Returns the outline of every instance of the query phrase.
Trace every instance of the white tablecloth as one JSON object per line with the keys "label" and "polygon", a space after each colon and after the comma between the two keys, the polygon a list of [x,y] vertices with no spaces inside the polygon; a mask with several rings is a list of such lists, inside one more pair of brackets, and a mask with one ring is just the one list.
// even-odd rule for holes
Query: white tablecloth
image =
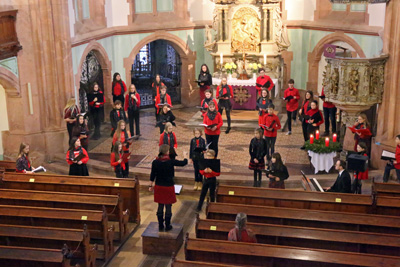
{"label": "white tablecloth", "polygon": [[[256,84],[256,79],[243,80],[235,78],[232,78],[227,80],[228,85],[237,86],[255,86]],[[278,79],[272,79],[273,82],[275,86],[275,97],[276,97],[279,91],[279,86]],[[212,81],[213,85],[218,85],[221,83],[221,79],[212,77]]]}
{"label": "white tablecloth", "polygon": [[315,175],[319,171],[325,170],[328,173],[331,168],[334,164],[334,157],[336,157],[336,152],[326,153],[316,153],[312,151],[311,152],[309,149],[308,154],[311,158],[311,162],[315,169]]}

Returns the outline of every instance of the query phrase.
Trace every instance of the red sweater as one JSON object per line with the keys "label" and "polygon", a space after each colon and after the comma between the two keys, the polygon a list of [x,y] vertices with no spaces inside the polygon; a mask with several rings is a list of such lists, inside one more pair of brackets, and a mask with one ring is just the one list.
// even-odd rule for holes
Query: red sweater
{"label": "red sweater", "polygon": [[214,119],[215,120],[211,120],[208,116],[207,113],[204,114],[203,119],[203,123],[207,125],[209,125],[216,124],[217,128],[214,132],[210,129],[206,127],[205,128],[205,134],[210,135],[219,135],[220,133],[220,128],[222,127],[223,123],[222,117],[220,113],[218,111]]}
{"label": "red sweater", "polygon": [[[160,107],[157,105],[161,104],[161,97],[159,94],[157,97],[156,95],[155,102],[155,106],[157,109],[157,114],[158,114],[161,108],[161,105]],[[166,103],[168,103],[172,108],[172,104],[170,96],[166,93],[165,97]]]}
{"label": "red sweater", "polygon": [[[156,93],[156,97],[160,95],[160,86],[157,86]],[[165,83],[161,82],[161,86],[164,86],[164,84]],[[152,83],[151,87],[152,85],[152,89],[154,87],[154,83]]]}
{"label": "red sweater", "polygon": [[[205,109],[207,110],[201,110],[203,114],[207,112],[208,106],[208,105],[209,104],[205,103],[205,99],[204,99],[201,101],[201,105],[200,106]],[[210,101],[214,102],[216,108],[218,107],[218,103],[216,99],[213,99]]]}
{"label": "red sweater", "polygon": [[[125,97],[124,108],[125,111],[127,111],[129,107],[129,100],[134,101],[134,99],[130,98],[128,93]],[[135,93],[135,97],[137,98],[136,105],[139,109],[141,101],[140,96],[138,93]]]}
{"label": "red sweater", "polygon": [[284,98],[291,96],[296,97],[296,99],[293,98],[287,101],[286,102],[286,107],[287,111],[291,112],[297,110],[299,104],[298,104],[300,97],[298,89],[294,88],[290,89],[291,88],[287,88],[284,92]]}
{"label": "red sweater", "polygon": [[[83,148],[82,147],[82,151],[84,155],[84,156],[81,160],[82,163],[85,164],[88,162],[89,158],[89,157],[86,150]],[[74,163],[74,162],[70,160],[70,151],[69,149],[66,155],[66,160],[69,165],[75,164]],[[77,157],[79,154],[79,150],[74,150],[74,157]]]}
{"label": "red sweater", "polygon": [[126,85],[124,82],[124,81],[121,80],[123,87],[122,89],[121,86],[119,82],[113,83],[112,88],[112,94],[118,96],[122,94],[123,95],[126,91],[127,90]]}
{"label": "red sweater", "polygon": [[269,92],[273,88],[274,84],[271,78],[267,75],[264,75],[262,76],[257,77],[256,82],[256,88],[258,92],[258,95],[261,95],[261,86],[264,87],[265,87],[267,82],[270,82],[270,86],[267,88]]}
{"label": "red sweater", "polygon": [[[122,163],[118,163],[118,161],[116,161],[115,153],[113,152],[112,151],[110,158],[110,162],[111,166],[113,166],[115,171],[115,168],[120,164],[123,169],[124,171],[125,169],[125,162],[123,161],[120,162]],[[122,154],[119,154],[119,158],[121,159],[122,158]]]}
{"label": "red sweater", "polygon": [[[230,93],[230,98],[233,98],[234,96],[232,86],[228,85]],[[219,96],[220,86],[218,86],[216,90],[216,97],[218,100]],[[225,87],[223,90],[222,96],[223,95],[227,94]]]}
{"label": "red sweater", "polygon": [[306,112],[306,116],[307,115],[311,117],[317,113],[318,112],[320,113],[321,119],[319,122],[313,122],[312,124],[316,123],[317,125],[318,126],[319,126],[324,123],[323,115],[322,114],[318,108],[314,109],[310,109],[310,110]]}
{"label": "red sweater", "polygon": [[[325,101],[325,98],[323,98],[323,107],[328,108],[333,108],[336,106],[331,102]],[[325,96],[324,92],[324,88],[322,88],[321,96]]]}
{"label": "red sweater", "polygon": [[400,145],[397,145],[396,148],[395,156],[397,163],[398,164],[394,164],[394,166],[396,169],[400,169]]}
{"label": "red sweater", "polygon": [[[160,146],[164,144],[164,136],[166,132],[162,132],[164,133],[160,134],[159,145]],[[178,144],[177,146],[177,140],[176,136],[174,132],[172,132],[173,137],[174,141],[174,148],[177,148]],[[170,133],[166,133],[168,134],[168,143],[165,144],[170,145],[170,135],[169,137]]]}
{"label": "red sweater", "polygon": [[[127,138],[130,138],[131,136],[129,131],[127,131],[127,135],[128,135],[126,138],[125,133],[125,132],[121,131],[121,133],[120,140],[118,140],[117,133],[118,132],[115,132],[113,138],[112,143],[114,146],[116,141],[120,141],[123,144]],[[129,151],[129,145],[125,146],[123,146],[123,150],[125,151]]]}
{"label": "red sweater", "polygon": [[[271,127],[272,122],[273,124],[272,127],[275,130],[271,131],[268,131],[264,128],[265,126],[263,126],[264,130],[264,136],[269,137],[277,137],[277,133],[280,128],[281,130],[281,126],[280,121],[278,116],[274,114],[270,115],[271,114],[266,114],[263,118],[263,125],[266,125],[267,127]],[[273,121],[274,121],[275,121],[274,124]]]}
{"label": "red sweater", "polygon": [[218,176],[220,176],[220,173],[219,172],[215,172],[213,171],[210,173],[205,173],[204,170],[199,170],[200,174],[207,178],[212,178]]}

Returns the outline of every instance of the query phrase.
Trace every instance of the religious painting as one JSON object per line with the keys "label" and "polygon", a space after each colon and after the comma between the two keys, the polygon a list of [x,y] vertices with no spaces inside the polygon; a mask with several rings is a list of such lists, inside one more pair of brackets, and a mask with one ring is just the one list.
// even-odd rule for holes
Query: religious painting
{"label": "religious painting", "polygon": [[248,7],[244,7],[237,10],[233,17],[232,22],[232,44],[231,44],[233,52],[244,52],[242,51],[251,52],[258,52],[258,48],[260,41],[260,20],[256,11]]}

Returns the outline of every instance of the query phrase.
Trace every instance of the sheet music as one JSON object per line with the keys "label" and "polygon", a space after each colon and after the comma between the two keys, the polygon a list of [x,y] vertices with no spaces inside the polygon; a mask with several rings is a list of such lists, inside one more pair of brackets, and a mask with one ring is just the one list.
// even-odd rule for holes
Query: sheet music
{"label": "sheet music", "polygon": [[324,192],[323,188],[322,188],[316,178],[312,178],[312,180],[311,180],[316,188],[318,190],[316,191],[323,192]]}
{"label": "sheet music", "polygon": [[395,153],[390,152],[385,150],[383,150],[382,153],[382,157],[392,158],[395,159]]}
{"label": "sheet music", "polygon": [[179,195],[183,187],[183,185],[174,185],[175,193],[176,194],[178,194]]}

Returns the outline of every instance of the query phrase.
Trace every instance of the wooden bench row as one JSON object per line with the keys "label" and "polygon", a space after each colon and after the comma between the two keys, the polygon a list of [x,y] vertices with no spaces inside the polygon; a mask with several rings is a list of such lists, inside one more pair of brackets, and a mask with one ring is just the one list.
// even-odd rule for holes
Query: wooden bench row
{"label": "wooden bench row", "polygon": [[185,257],[187,261],[204,261],[216,263],[229,264],[244,266],[295,266],[300,267],[305,266],[309,267],[318,266],[367,266],[374,267],[381,266],[390,267],[400,266],[400,258],[398,257],[337,251],[333,251],[318,249],[299,248],[297,247],[247,243],[205,239],[192,239],[187,237],[185,244]]}
{"label": "wooden bench row", "polygon": [[373,197],[369,195],[361,195],[325,192],[313,192],[293,190],[289,190],[262,188],[220,185],[217,189],[217,202],[242,204],[263,206],[282,207],[303,209],[332,211],[358,213],[379,214],[386,215],[400,216],[400,198],[377,195]]}
{"label": "wooden bench row", "polygon": [[383,196],[396,197],[400,197],[400,184],[392,183],[378,183],[373,180],[372,187],[372,192],[378,195]]}
{"label": "wooden bench row", "polygon": [[0,161],[0,169],[3,169],[3,171],[11,172],[15,172],[16,170],[16,163],[15,161],[1,160]]}

